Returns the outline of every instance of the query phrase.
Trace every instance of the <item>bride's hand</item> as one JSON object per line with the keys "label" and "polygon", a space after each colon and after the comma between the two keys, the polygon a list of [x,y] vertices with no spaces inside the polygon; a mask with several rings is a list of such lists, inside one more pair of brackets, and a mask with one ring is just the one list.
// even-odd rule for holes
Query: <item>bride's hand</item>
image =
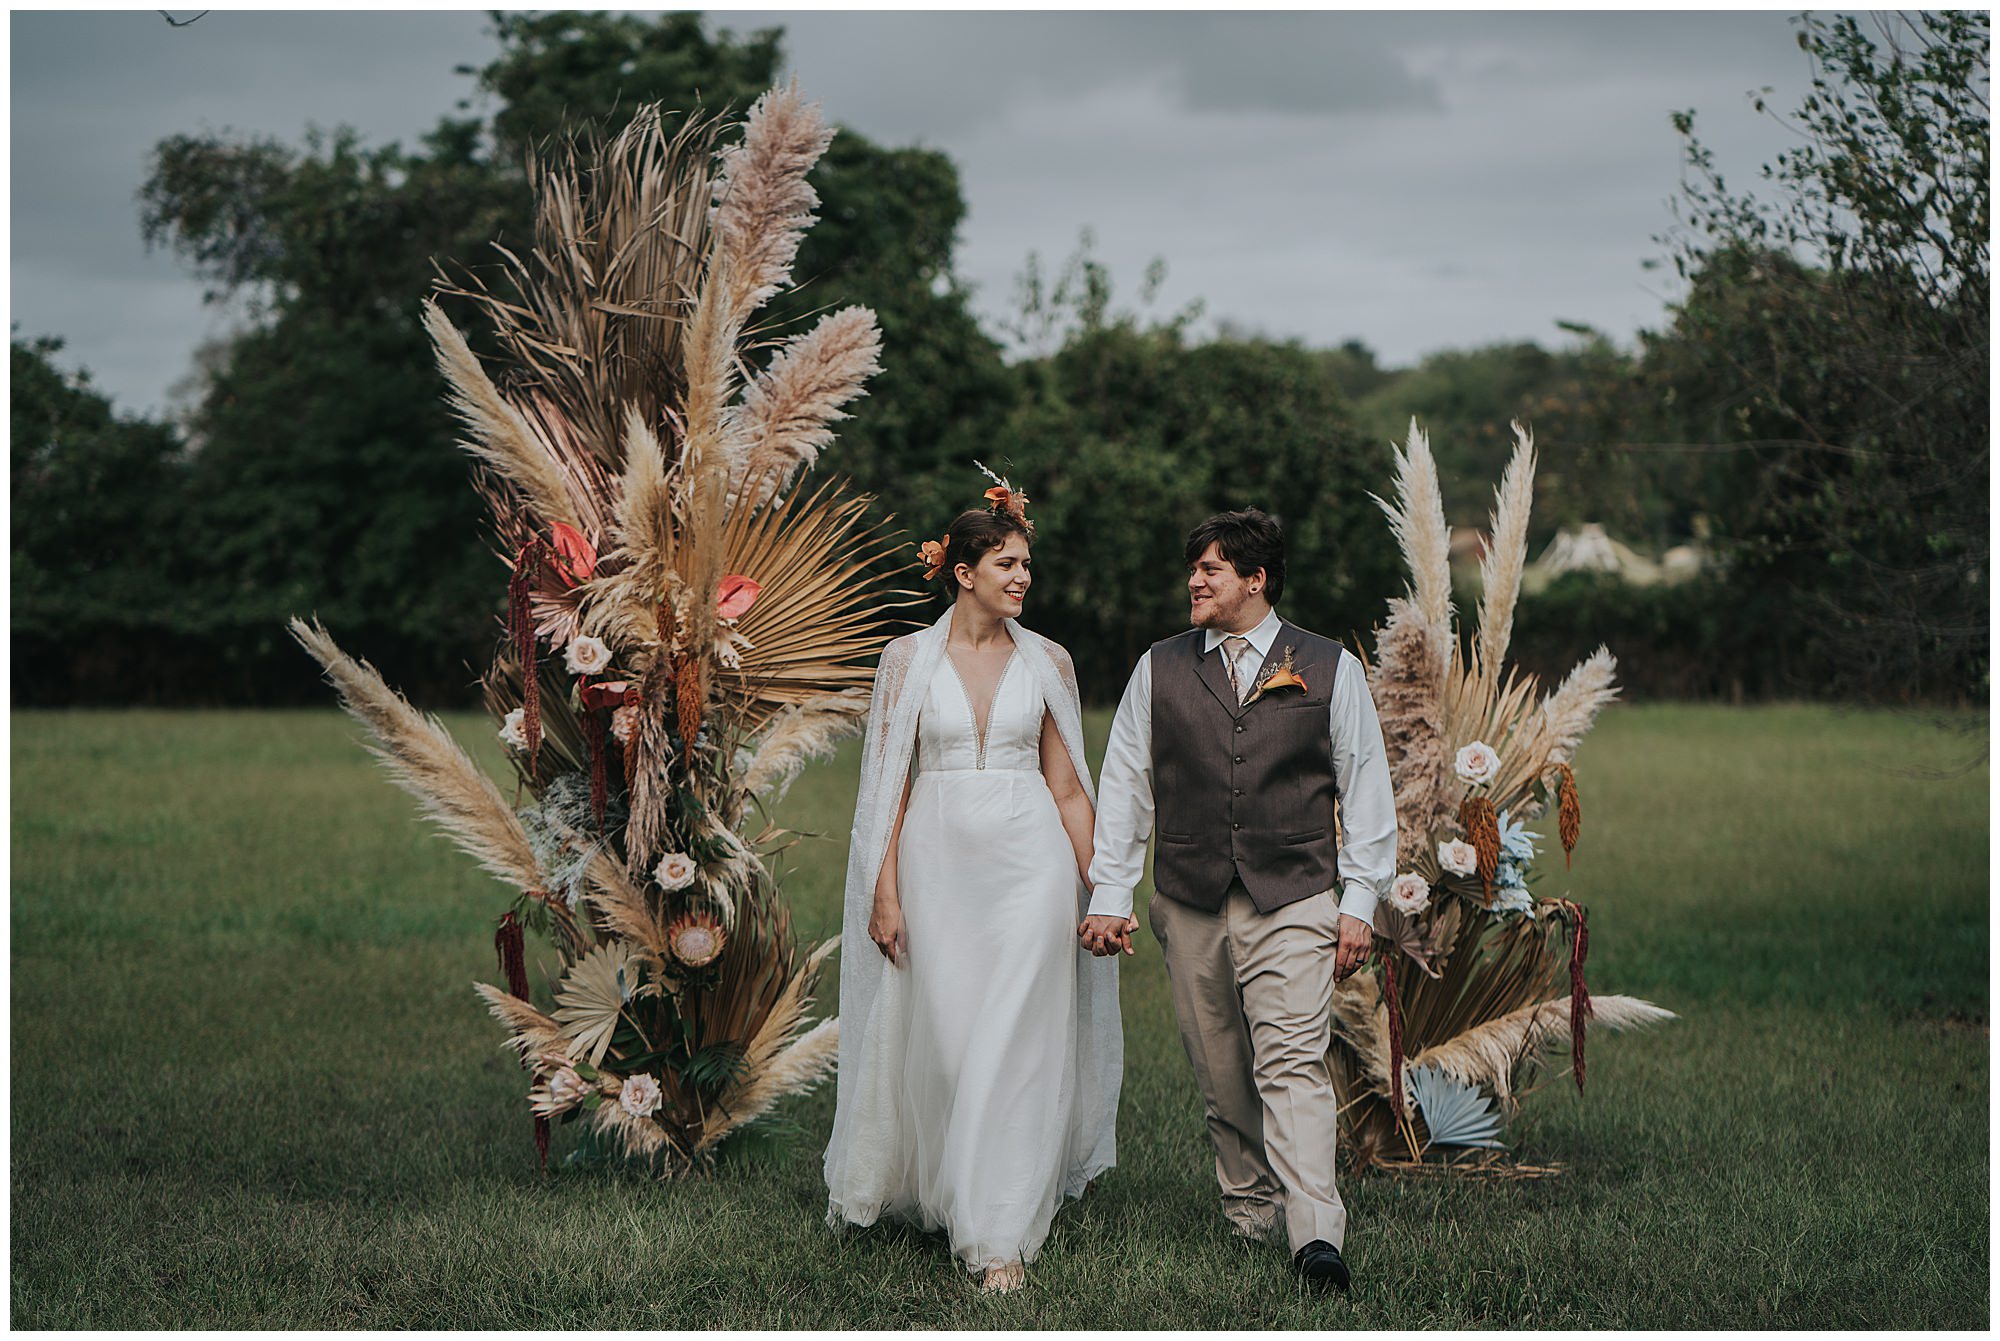
{"label": "bride's hand", "polygon": [[906,949],[905,931],[899,903],[878,899],[874,904],[867,932],[883,955],[893,963],[901,965]]}

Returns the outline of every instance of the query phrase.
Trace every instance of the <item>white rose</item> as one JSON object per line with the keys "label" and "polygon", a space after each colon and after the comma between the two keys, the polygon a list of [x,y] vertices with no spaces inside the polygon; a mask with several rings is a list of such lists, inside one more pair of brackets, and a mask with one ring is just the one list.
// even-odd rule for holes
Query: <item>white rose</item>
{"label": "white rose", "polygon": [[687,888],[694,880],[696,869],[694,861],[685,853],[673,852],[665,855],[655,867],[654,876],[663,889],[672,892]]}
{"label": "white rose", "polygon": [[621,745],[630,745],[639,731],[640,719],[639,709],[636,705],[626,704],[613,711],[610,724],[611,733]]}
{"label": "white rose", "polygon": [[551,1101],[563,1107],[572,1106],[586,1097],[591,1088],[572,1067],[565,1066],[551,1074],[546,1081]]}
{"label": "white rose", "polygon": [[525,750],[529,747],[525,732],[525,709],[518,707],[506,713],[503,726],[498,734],[502,743],[513,749]]}
{"label": "white rose", "polygon": [[1477,850],[1470,844],[1461,840],[1449,840],[1439,843],[1437,853],[1440,864],[1446,871],[1459,876],[1470,876],[1476,874],[1478,867]]}
{"label": "white rose", "polygon": [[1499,764],[1498,756],[1493,749],[1482,742],[1474,741],[1457,751],[1455,758],[1455,770],[1459,777],[1476,785],[1489,782],[1496,774]]}
{"label": "white rose", "polygon": [[657,1110],[661,1101],[661,1090],[656,1080],[649,1074],[640,1073],[625,1077],[618,1098],[621,1107],[630,1114],[636,1117],[648,1116]]}
{"label": "white rose", "polygon": [[1421,912],[1428,906],[1430,897],[1430,885],[1421,875],[1406,872],[1396,877],[1389,892],[1389,902],[1398,910],[1407,915],[1414,915]]}
{"label": "white rose", "polygon": [[568,645],[566,653],[566,666],[572,674],[596,674],[609,666],[611,659],[610,649],[601,640],[589,635],[577,635]]}

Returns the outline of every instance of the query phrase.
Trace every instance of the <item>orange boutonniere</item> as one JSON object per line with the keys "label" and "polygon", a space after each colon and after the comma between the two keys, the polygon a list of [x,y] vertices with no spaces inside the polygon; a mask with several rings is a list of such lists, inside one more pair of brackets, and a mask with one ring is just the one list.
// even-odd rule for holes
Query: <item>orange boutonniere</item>
{"label": "orange boutonniere", "polygon": [[1295,670],[1293,661],[1294,649],[1288,646],[1280,663],[1259,679],[1245,703],[1246,707],[1267,693],[1289,688],[1295,688],[1302,692],[1308,692],[1307,682]]}
{"label": "orange boutonniere", "polygon": [[946,545],[938,540],[925,540],[919,546],[920,559],[925,565],[923,580],[928,581],[933,580],[942,569],[945,559]]}

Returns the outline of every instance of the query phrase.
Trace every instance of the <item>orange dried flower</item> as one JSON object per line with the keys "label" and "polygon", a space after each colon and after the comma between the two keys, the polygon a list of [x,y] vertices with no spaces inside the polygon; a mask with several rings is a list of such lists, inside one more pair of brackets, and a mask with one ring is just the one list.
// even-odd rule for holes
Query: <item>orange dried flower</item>
{"label": "orange dried flower", "polygon": [[685,747],[690,749],[702,723],[705,692],[702,684],[701,668],[697,659],[691,657],[682,661],[676,676],[676,702],[681,736]]}
{"label": "orange dried flower", "polygon": [[919,556],[925,567],[923,580],[928,581],[934,579],[943,567],[947,546],[939,540],[926,540],[919,544]]}
{"label": "orange dried flower", "polygon": [[1491,907],[1493,883],[1496,876],[1500,849],[1497,814],[1491,799],[1481,796],[1468,796],[1460,806],[1460,821],[1476,851],[1483,896],[1487,906]]}
{"label": "orange dried flower", "polygon": [[1569,867],[1571,855],[1580,835],[1580,799],[1571,768],[1568,764],[1559,764],[1558,769],[1558,826],[1560,839],[1565,852],[1566,868]]}

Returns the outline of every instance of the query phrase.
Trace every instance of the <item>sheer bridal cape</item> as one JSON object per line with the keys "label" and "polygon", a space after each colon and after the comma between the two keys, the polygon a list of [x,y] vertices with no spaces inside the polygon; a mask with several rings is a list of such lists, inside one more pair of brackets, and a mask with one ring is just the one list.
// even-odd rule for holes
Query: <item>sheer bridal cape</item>
{"label": "sheer bridal cape", "polygon": [[[972,707],[945,655],[952,614],[949,608],[930,628],[891,641],[881,657],[869,714],[846,879],[840,978],[840,1040],[836,1115],[825,1159],[829,1225],[868,1225],[887,1214],[946,1231],[969,1269],[1033,1257],[1059,1204],[1115,1163],[1114,1123],[1122,1071],[1116,956],[1093,957],[1076,943],[1088,897],[1034,752],[1044,710],[1052,718],[1086,793],[1092,795],[1073,665],[1063,649],[1007,619],[1015,651],[995,688],[987,726],[994,755],[974,765]],[[884,958],[867,935],[875,890],[913,755],[919,764],[897,864],[911,949],[900,967]]]}

